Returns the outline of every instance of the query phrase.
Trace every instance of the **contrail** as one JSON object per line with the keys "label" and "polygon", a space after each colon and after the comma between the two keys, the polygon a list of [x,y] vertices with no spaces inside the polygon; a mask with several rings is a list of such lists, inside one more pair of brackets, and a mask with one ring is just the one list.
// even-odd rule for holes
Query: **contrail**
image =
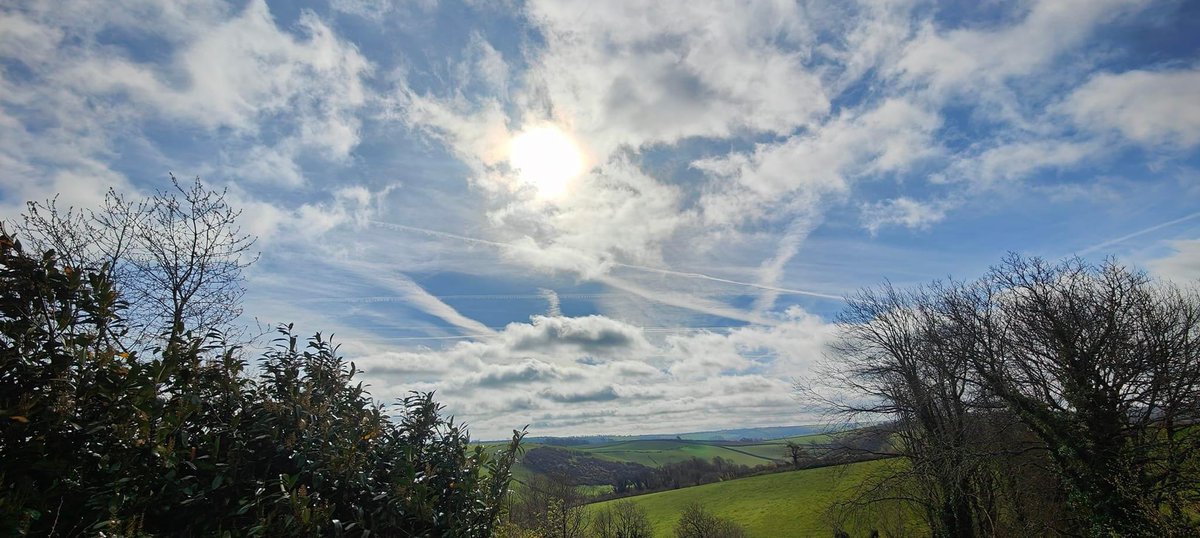
{"label": "contrail", "polygon": [[507,249],[521,249],[522,247],[510,244],[471,237],[440,231],[412,226],[398,224],[373,220],[367,220],[368,223],[376,226],[404,231],[410,231],[438,237],[454,239],[466,242],[492,246]]}
{"label": "contrail", "polygon": [[1200,212],[1196,212],[1176,219],[1155,225],[1123,236],[1097,244],[1077,252],[1075,254],[1080,256],[1088,254],[1123,242],[1170,226],[1196,218],[1200,216]]}
{"label": "contrail", "polygon": [[749,287],[790,295],[802,295],[841,301],[846,301],[843,296],[810,291],[778,287],[754,283],[721,278],[694,272],[683,272],[658,268],[620,263],[614,263],[612,265],[638,270],[676,276],[698,279]]}
{"label": "contrail", "polygon": [[655,292],[611,275],[600,275],[597,280],[611,286],[645,298],[669,305],[704,313],[711,315],[758,325],[778,325],[779,321],[752,313],[748,313],[722,304],[695,298],[685,294],[666,292]]}
{"label": "contrail", "polygon": [[[623,263],[612,263],[613,266],[648,272],[743,286],[779,293],[793,295],[801,295],[834,300],[845,301],[843,296],[803,290],[779,287],[722,278],[695,272],[687,272]],[[415,232],[437,237],[447,238],[477,244],[491,246],[503,249],[528,250],[527,248],[512,244],[487,240],[418,227],[371,220],[370,224],[385,228]]]}

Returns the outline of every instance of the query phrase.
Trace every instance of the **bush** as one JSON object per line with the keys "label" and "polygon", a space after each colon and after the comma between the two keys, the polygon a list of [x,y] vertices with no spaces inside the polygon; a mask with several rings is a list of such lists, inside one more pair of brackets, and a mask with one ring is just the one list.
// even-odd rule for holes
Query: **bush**
{"label": "bush", "polygon": [[675,527],[675,537],[680,538],[745,538],[747,533],[744,527],[731,520],[719,517],[709,512],[701,505],[697,503],[690,503],[684,510]]}
{"label": "bush", "polygon": [[0,461],[0,535],[66,535],[314,536],[319,535],[491,536],[510,480],[510,469],[523,433],[515,432],[511,444],[494,455],[470,445],[467,429],[444,418],[432,395],[415,393],[397,403],[393,420],[354,377],[361,372],[338,356],[337,347],[318,334],[302,345],[289,325],[262,359],[263,377],[246,376],[242,349],[224,344],[219,333],[168,339],[165,346],[140,356],[124,347],[123,304],[103,268],[71,267],[60,262],[53,251],[32,257],[0,226]]}

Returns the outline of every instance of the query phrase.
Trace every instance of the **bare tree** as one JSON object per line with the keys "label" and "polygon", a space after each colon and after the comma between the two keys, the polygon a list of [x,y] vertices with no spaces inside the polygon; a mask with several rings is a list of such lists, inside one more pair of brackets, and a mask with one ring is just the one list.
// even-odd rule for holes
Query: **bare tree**
{"label": "bare tree", "polygon": [[956,352],[954,341],[943,322],[936,299],[943,287],[904,292],[887,285],[878,290],[865,290],[850,301],[840,321],[840,339],[831,347],[833,354],[822,375],[842,389],[858,394],[858,401],[836,402],[837,411],[852,416],[863,414],[890,419],[896,424],[892,449],[911,463],[903,474],[880,482],[873,491],[853,502],[869,502],[883,498],[917,503],[935,535],[963,537],[994,534],[995,508],[990,501],[990,473],[980,451],[992,452],[995,446],[971,434],[977,429],[977,411],[987,408],[987,397],[971,383],[968,358]]}
{"label": "bare tree", "polygon": [[1041,534],[1063,532],[1096,536],[1154,536],[1189,535],[1198,529],[1189,515],[1200,496],[1194,486],[1200,478],[1200,407],[1200,296],[1110,262],[1095,267],[1077,259],[1055,264],[1012,255],[978,282],[937,284],[906,293],[887,286],[879,291],[865,291],[851,302],[841,324],[841,336],[823,374],[836,387],[856,396],[832,401],[840,412],[888,417],[896,426],[894,449],[908,460],[907,469],[869,482],[866,490],[849,503],[854,509],[878,499],[901,499],[922,506],[934,534],[948,536]]}
{"label": "bare tree", "polygon": [[129,306],[132,346],[146,346],[162,341],[173,342],[188,331],[233,330],[232,322],[242,314],[243,270],[257,259],[250,251],[256,239],[241,232],[237,222],[241,212],[232,208],[226,198],[226,191],[206,188],[198,178],[188,186],[171,176],[171,188],[157,192],[142,201],[131,201],[111,189],[101,207],[92,209],[58,208],[54,200],[30,203],[17,229],[37,248],[52,249],[69,265],[106,271]]}
{"label": "bare tree", "polygon": [[1193,533],[1198,529],[1186,512],[1200,498],[1195,488],[1200,472],[1197,467],[1200,433],[1194,425],[1200,415],[1195,396],[1200,390],[1200,295],[1169,284],[1153,282],[1144,272],[1130,270],[1110,260],[1096,267],[1076,259],[1057,264],[1012,255],[976,285],[946,298],[951,322],[971,343],[968,355],[980,381],[1008,407],[1047,448],[1082,531],[1095,535],[1156,536]]}

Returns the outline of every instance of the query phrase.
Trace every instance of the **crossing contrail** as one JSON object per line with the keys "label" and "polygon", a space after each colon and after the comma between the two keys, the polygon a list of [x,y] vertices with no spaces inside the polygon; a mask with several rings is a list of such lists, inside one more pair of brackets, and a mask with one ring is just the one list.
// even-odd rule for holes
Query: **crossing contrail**
{"label": "crossing contrail", "polygon": [[[616,262],[613,266],[647,272],[679,277],[703,280],[733,285],[749,287],[787,295],[800,295],[833,300],[845,301],[843,296],[812,291],[780,287],[723,278],[695,272],[689,272]],[[435,230],[418,227],[371,220],[370,224],[385,228],[420,233],[431,236],[458,240],[465,242],[513,250],[530,250],[526,247]]]}

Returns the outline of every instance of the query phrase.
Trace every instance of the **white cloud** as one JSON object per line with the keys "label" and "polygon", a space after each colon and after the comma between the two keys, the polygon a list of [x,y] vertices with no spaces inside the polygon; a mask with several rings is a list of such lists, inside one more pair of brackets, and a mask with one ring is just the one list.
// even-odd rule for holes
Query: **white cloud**
{"label": "white cloud", "polygon": [[1100,152],[1104,147],[1100,142],[1091,140],[1077,141],[1051,139],[1035,140],[1037,139],[995,143],[975,153],[964,154],[953,160],[947,169],[933,178],[935,181],[956,182],[966,182],[974,188],[983,189],[997,187],[999,183],[1021,180],[1038,170],[1070,167]]}
{"label": "white cloud", "polygon": [[[935,154],[937,150],[932,138],[941,121],[937,115],[904,100],[889,100],[865,112],[845,113],[809,133],[799,134],[779,143],[758,145],[753,153],[697,161],[694,166],[715,177],[712,190],[700,200],[705,222],[720,225],[737,224],[771,214],[794,215],[810,215],[827,196],[843,194],[849,189],[851,180],[863,175],[895,172],[903,170],[917,161]],[[770,207],[780,208],[785,211],[766,211]]]}
{"label": "white cloud", "polygon": [[[140,128],[153,121],[172,122],[171,128],[180,131],[198,127],[214,134],[223,128],[221,146],[233,160],[222,172],[294,186],[305,180],[294,158],[300,150],[313,150],[330,159],[344,159],[359,141],[357,112],[369,101],[364,79],[372,68],[354,46],[340,38],[311,12],[302,12],[296,27],[300,37],[278,27],[264,1],[255,0],[235,14],[219,3],[193,2],[184,4],[131,1],[109,6],[84,1],[59,6],[37,3],[0,14],[0,58],[22,64],[28,75],[15,77],[0,71],[0,101],[8,127],[0,138],[0,163],[10,170],[22,170],[22,185],[7,188],[7,195],[24,199],[44,197],[55,192],[101,193],[110,185],[130,191],[127,179],[111,169],[114,142],[156,148],[154,141],[141,140]],[[105,31],[142,33],[161,40],[162,52],[154,61],[133,59],[120,45],[102,44],[97,35]],[[78,185],[64,184],[63,173],[78,179]],[[158,163],[162,168],[157,177],[165,177],[169,164]]]}
{"label": "white cloud", "polygon": [[526,99],[529,113],[545,110],[580,134],[602,161],[620,146],[638,148],[646,144],[671,143],[687,137],[725,137],[740,131],[786,134],[827,114],[830,104],[819,78],[805,67],[815,35],[800,4],[755,0],[732,9],[723,2],[641,2],[535,1],[527,6],[531,20],[539,26],[546,39],[546,50],[534,60],[526,84],[537,89]]}
{"label": "white cloud", "polygon": [[95,52],[67,65],[55,78],[64,85],[89,94],[125,93],[140,104],[149,104],[165,115],[188,120],[208,128],[229,127],[239,131],[256,132],[259,118],[286,112],[298,119],[298,139],[305,144],[328,151],[334,157],[344,157],[357,142],[357,121],[350,113],[367,99],[361,79],[371,67],[353,46],[340,39],[310,11],[302,14],[298,25],[306,36],[300,40],[278,27],[264,1],[252,1],[236,18],[221,22],[181,47],[169,70],[164,72],[116,55]]}
{"label": "white cloud", "polygon": [[1187,148],[1200,144],[1200,69],[1190,69],[1155,71],[1134,70],[1116,74],[1108,73],[1096,75],[1070,95],[1062,106],[1078,123],[1086,128],[1103,133],[1110,130],[1118,131],[1126,138],[1140,144]]}
{"label": "white cloud", "polygon": [[985,92],[1004,85],[1010,78],[1033,75],[1047,68],[1061,55],[1079,46],[1088,39],[1099,25],[1134,11],[1148,3],[1143,0],[1040,0],[1021,4],[1022,12],[1014,24],[982,29],[964,28],[941,30],[929,22],[905,48],[903,56],[893,68],[896,73],[907,79],[926,82],[937,94]]}
{"label": "white cloud", "polygon": [[230,156],[231,163],[225,167],[222,175],[233,181],[241,181],[279,185],[289,187],[298,187],[304,185],[307,181],[300,165],[296,163],[296,149],[294,144],[285,143],[275,147],[255,145],[245,150],[235,150],[238,154]]}
{"label": "white cloud", "polygon": [[375,388],[375,396],[386,399],[412,389],[435,390],[456,415],[471,417],[473,432],[488,438],[531,422],[538,434],[629,432],[652,415],[662,431],[678,431],[715,423],[744,423],[752,414],[759,423],[796,422],[801,412],[792,398],[792,379],[806,374],[820,356],[833,326],[794,308],[773,327],[749,326],[720,333],[695,329],[652,341],[641,329],[605,316],[567,317],[534,316],[530,323],[511,323],[493,337],[459,343],[444,349],[413,352],[377,351],[349,357],[362,367]]}
{"label": "white cloud", "polygon": [[877,203],[863,204],[862,209],[864,227],[874,234],[885,226],[898,225],[913,229],[926,229],[945,218],[946,210],[944,203],[930,203],[917,201],[906,197],[901,197]]}
{"label": "white cloud", "polygon": [[308,244],[321,235],[341,227],[356,229],[364,229],[379,210],[379,201],[390,189],[371,191],[362,186],[349,185],[324,191],[322,199],[303,203],[292,207],[262,198],[248,191],[237,183],[233,183],[227,191],[231,206],[241,209],[240,223],[247,232],[257,236],[260,246],[292,242]]}

